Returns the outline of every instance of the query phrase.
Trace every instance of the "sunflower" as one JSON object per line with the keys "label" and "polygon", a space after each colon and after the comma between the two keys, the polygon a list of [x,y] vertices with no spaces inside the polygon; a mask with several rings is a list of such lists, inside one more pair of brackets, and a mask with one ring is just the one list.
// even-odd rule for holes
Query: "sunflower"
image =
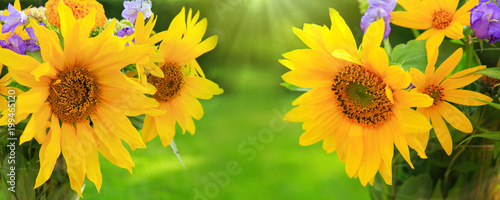
{"label": "sunflower", "polygon": [[[437,51],[445,36],[454,39],[460,39],[464,37],[463,32],[463,26],[470,26],[470,11],[478,2],[478,0],[470,0],[457,10],[459,0],[398,0],[398,3],[407,11],[397,11],[391,13],[391,22],[396,25],[404,27],[422,30],[426,30],[416,40],[423,40],[427,39],[426,45],[426,49],[429,55],[432,55]],[[429,59],[433,57],[431,56],[427,58]]]}
{"label": "sunflower", "polygon": [[61,31],[64,42],[63,47],[56,32],[30,21],[39,40],[43,62],[41,63],[30,56],[20,55],[8,50],[0,49],[0,59],[9,68],[11,76],[19,83],[32,89],[17,97],[17,114],[32,113],[31,118],[21,136],[20,143],[28,141],[35,137],[41,138],[41,148],[39,154],[41,167],[36,179],[35,188],[39,187],[50,177],[57,159],[62,154],[65,159],[72,189],[81,196],[81,189],[86,175],[100,191],[102,180],[98,152],[117,166],[131,170],[134,164],[129,153],[122,144],[122,139],[133,149],[146,147],[139,134],[125,115],[136,115],[146,112],[156,112],[151,108],[159,105],[155,100],[144,95],[145,89],[139,84],[125,77],[120,70],[129,64],[137,62],[145,57],[147,52],[154,48],[148,45],[138,45],[125,47],[126,41],[113,35],[113,29],[116,24],[115,19],[99,36],[88,38],[95,21],[95,13],[94,9],[84,18],[77,20],[73,17],[72,11],[61,1],[57,7],[61,21]]}
{"label": "sunflower", "polygon": [[359,53],[352,33],[342,18],[335,9],[330,9],[330,15],[332,23],[331,30],[324,26],[305,24],[303,30],[294,28],[295,34],[311,49],[302,49],[293,51],[283,55],[286,59],[280,62],[292,70],[282,76],[283,80],[298,87],[313,88],[295,100],[292,105],[299,105],[286,114],[285,120],[295,122],[304,122],[302,127],[305,131],[301,136],[299,141],[301,145],[310,145],[323,140],[323,148],[329,153],[336,151],[340,160],[346,163],[346,171],[349,177],[359,177],[361,183],[365,185],[369,182],[373,184],[375,174],[379,171],[387,184],[392,184],[392,163],[394,143],[407,162],[412,166],[408,146],[416,150],[421,157],[425,157],[424,149],[417,140],[422,131],[427,131],[432,128],[427,119],[421,114],[410,108],[419,106],[423,107],[432,105],[432,99],[428,96],[420,93],[404,91],[411,83],[410,75],[397,66],[389,66],[387,55],[381,46],[384,30],[384,23],[382,19],[371,24],[363,37],[362,48]]}
{"label": "sunflower", "polygon": [[[435,70],[435,62],[431,62],[427,66],[424,74],[419,70],[412,68],[410,72],[413,78],[413,83],[417,91],[428,95],[434,99],[432,107],[422,108],[416,110],[426,116],[431,122],[434,128],[435,133],[439,141],[447,154],[450,155],[452,151],[453,141],[444,120],[456,129],[465,133],[471,133],[473,128],[468,118],[458,109],[448,102],[454,103],[459,105],[476,106],[485,105],[485,103],[472,98],[475,98],[486,101],[493,101],[490,97],[473,91],[457,89],[470,84],[480,78],[480,74],[467,75],[473,72],[484,68],[487,66],[480,66],[464,70],[454,74],[446,78],[451,71],[456,67],[462,56],[463,52],[460,47]],[[422,145],[426,147],[428,138],[428,133],[422,140]]]}
{"label": "sunflower", "polygon": [[192,118],[199,120],[203,115],[203,109],[198,99],[210,99],[215,95],[223,93],[223,90],[219,88],[217,84],[203,77],[197,76],[202,73],[195,59],[201,55],[215,48],[217,41],[217,36],[212,36],[202,42],[202,38],[205,32],[207,24],[206,17],[198,22],[199,12],[193,16],[191,9],[186,19],[185,9],[183,8],[179,14],[172,21],[159,48],[159,53],[163,61],[158,65],[164,74],[163,78],[152,75],[149,76],[148,80],[157,90],[153,97],[160,103],[158,108],[166,113],[158,116],[145,115],[142,137],[145,142],[153,140],[158,134],[165,147],[170,144],[175,134],[175,126],[177,122],[183,130],[194,134],[196,129]]}

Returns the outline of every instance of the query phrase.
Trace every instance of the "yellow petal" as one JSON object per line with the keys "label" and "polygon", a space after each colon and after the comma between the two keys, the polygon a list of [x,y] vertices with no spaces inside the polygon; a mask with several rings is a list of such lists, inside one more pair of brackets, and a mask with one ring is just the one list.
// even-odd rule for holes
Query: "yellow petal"
{"label": "yellow petal", "polygon": [[474,98],[479,99],[485,101],[491,102],[493,99],[488,96],[485,95],[480,93],[467,90],[446,90],[445,88],[444,93],[444,100],[452,102],[458,104],[470,106],[478,106],[485,105],[486,103],[473,99]]}
{"label": "yellow petal", "polygon": [[94,138],[95,132],[91,126],[90,126],[88,121],[84,121],[84,122],[76,124],[77,134],[78,138],[82,145],[83,149],[85,153],[85,162],[86,172],[88,179],[94,183],[96,187],[99,193],[102,183],[102,176],[100,168],[99,157],[98,152],[97,145]]}
{"label": "yellow petal", "polygon": [[408,88],[409,85],[410,87],[411,80],[411,76],[409,72],[403,70],[397,66],[393,65],[392,65],[386,68],[383,76],[384,82],[388,83],[389,86],[393,89],[404,89]]}
{"label": "yellow petal", "polygon": [[34,188],[37,188],[47,181],[50,177],[53,171],[54,167],[61,152],[61,131],[59,123],[59,119],[54,115],[52,115],[51,122],[52,122],[50,130],[45,139],[43,143],[39,153],[40,161],[40,170],[37,176],[36,181]]}
{"label": "yellow petal", "polygon": [[419,70],[415,68],[411,68],[410,71],[410,73],[412,77],[412,84],[417,87],[417,88],[422,87],[426,84],[426,77],[424,73],[423,73]]}
{"label": "yellow petal", "polygon": [[396,116],[400,122],[401,124],[401,129],[402,129],[404,133],[411,134],[416,134],[425,132],[429,132],[429,131],[432,127],[431,125],[425,116],[418,112],[414,110],[409,108],[404,107],[400,109],[400,113]]}
{"label": "yellow petal", "polygon": [[426,42],[426,46],[427,58],[428,63],[425,74],[428,76],[430,71],[434,72],[435,66],[439,52],[439,47],[444,39],[445,33],[444,35],[444,31],[437,31],[436,33],[428,38]]}
{"label": "yellow petal", "polygon": [[48,121],[51,114],[51,109],[49,103],[46,102],[41,105],[40,110],[34,113],[33,114],[30,120],[26,126],[20,139],[20,144],[32,140],[34,136],[42,132],[44,135],[49,124]]}
{"label": "yellow petal", "polygon": [[446,102],[442,102],[437,106],[437,110],[442,117],[451,125],[458,130],[459,130],[465,133],[471,133],[473,129],[472,125],[469,120],[462,112],[452,105]]}
{"label": "yellow petal", "polygon": [[398,119],[391,119],[389,123],[390,131],[395,145],[403,157],[407,162],[413,170],[414,167],[411,161],[407,142],[405,138],[402,134],[402,131],[397,120]]}
{"label": "yellow petal", "polygon": [[[454,13],[454,16],[468,15],[470,16],[469,12],[473,7],[479,3],[479,0],[470,0],[468,1]],[[463,24],[468,26],[470,24]]]}
{"label": "yellow petal", "polygon": [[467,75],[478,70],[486,68],[486,66],[482,65],[484,66],[480,66],[463,70],[454,74],[450,76],[441,83],[441,86],[446,89],[449,90],[460,88],[470,84],[480,78],[482,75],[479,74]]}
{"label": "yellow petal", "polygon": [[366,59],[368,59],[371,52],[373,50],[379,47],[380,47],[382,41],[385,28],[384,20],[382,18],[371,24],[366,31],[363,37],[361,57],[363,62],[366,63]]}
{"label": "yellow petal", "polygon": [[82,145],[78,139],[76,135],[76,131],[73,125],[68,123],[63,122],[61,129],[61,132],[65,133],[61,135],[61,148],[63,156],[66,162],[68,176],[69,176],[71,188],[74,190],[82,197],[81,190],[83,186],[83,182],[85,178],[86,173],[85,168],[86,164],[85,157],[85,152]]}
{"label": "yellow petal", "polygon": [[463,26],[460,22],[454,21],[453,20],[447,28],[446,27],[445,34],[446,36],[452,39],[459,39],[464,38],[463,30]]}
{"label": "yellow petal", "polygon": [[364,144],[363,138],[360,134],[359,136],[348,136],[346,141],[347,145],[347,153],[345,162],[346,162],[345,168],[347,175],[351,178],[353,177],[356,172],[357,172],[360,165],[362,158],[363,160]]}
{"label": "yellow petal", "polygon": [[125,115],[121,114],[121,110],[115,109],[114,110],[114,106],[103,106],[105,105],[99,107],[98,111],[95,112],[101,123],[106,123],[108,132],[105,134],[113,134],[122,139],[129,144],[132,149],[135,150],[135,148],[146,148],[146,146],[142,140],[138,131],[133,126],[130,121]]}
{"label": "yellow petal", "polygon": [[55,67],[50,66],[50,64],[49,62],[45,62],[45,63],[38,65],[38,67],[34,69],[31,73],[35,78],[36,81],[40,81],[40,77],[45,76],[47,76],[52,79],[55,78],[55,77],[58,72],[55,68]]}
{"label": "yellow petal", "polygon": [[360,181],[363,186],[366,186],[367,183],[373,179],[375,175],[379,168],[382,159],[381,158],[379,144],[378,140],[383,138],[379,138],[374,131],[370,131],[373,129],[368,129],[367,133],[364,136],[364,147],[365,145],[363,156],[363,160],[361,164],[358,172]]}
{"label": "yellow petal", "polygon": [[176,121],[173,114],[172,109],[169,102],[165,103],[160,104],[160,109],[165,110],[167,110],[167,114],[155,117],[155,121],[156,129],[164,147],[168,146],[171,142],[176,133],[175,129]]}
{"label": "yellow petal", "polygon": [[214,95],[218,95],[223,93],[223,89],[219,88],[219,86],[215,83],[207,79],[199,77],[192,76],[188,76],[187,78],[186,76],[186,86],[182,89],[184,89],[192,96],[196,98],[203,99],[211,99]]}
{"label": "yellow petal", "polygon": [[[432,19],[428,16],[423,14],[419,14],[414,12],[396,11],[391,13],[391,23],[392,23],[396,25],[404,27],[409,28],[424,30],[432,27],[431,21]],[[407,1],[405,2],[409,2],[411,1]],[[414,1],[412,2],[416,2],[418,1]]]}
{"label": "yellow petal", "polygon": [[338,59],[344,60],[349,62],[359,64],[357,65],[362,65],[361,61],[354,55],[350,53],[343,49],[336,49],[332,54],[332,56]]}
{"label": "yellow petal", "polygon": [[144,120],[142,132],[141,131],[142,138],[144,142],[148,142],[155,138],[157,135],[158,137],[158,133],[156,128],[155,117],[151,117],[153,116],[146,115]]}
{"label": "yellow petal", "polygon": [[463,51],[461,48],[459,48],[439,66],[435,72],[435,73],[431,82],[437,84],[441,83],[446,77],[457,65],[462,57]]}
{"label": "yellow petal", "polygon": [[437,110],[430,110],[430,115],[432,124],[436,135],[443,148],[448,155],[450,155],[452,151],[453,147],[453,142],[451,136],[447,127],[444,121],[440,115]]}
{"label": "yellow petal", "polygon": [[395,98],[398,103],[406,107],[428,107],[432,105],[433,103],[433,99],[427,95],[413,91],[411,92],[400,90],[396,90],[394,93]]}

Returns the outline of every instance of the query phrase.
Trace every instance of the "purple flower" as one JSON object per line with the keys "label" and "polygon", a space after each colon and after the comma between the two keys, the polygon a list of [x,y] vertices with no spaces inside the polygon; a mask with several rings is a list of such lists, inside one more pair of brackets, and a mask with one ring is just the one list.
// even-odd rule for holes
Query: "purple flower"
{"label": "purple flower", "polygon": [[29,27],[31,28],[26,28],[26,30],[30,38],[30,39],[24,41],[27,47],[27,50],[32,52],[38,50],[40,50],[40,45],[39,47],[38,42],[35,34],[34,33],[33,28]]}
{"label": "purple flower", "polygon": [[362,17],[360,25],[362,30],[364,34],[368,28],[370,24],[382,18],[384,19],[385,24],[385,28],[384,35],[383,39],[386,39],[389,35],[391,30],[390,25],[390,21],[391,17],[389,12],[383,8],[378,6],[370,6]]}
{"label": "purple flower", "polygon": [[9,15],[8,16],[2,15],[0,15],[0,20],[4,22],[4,24],[2,28],[2,33],[6,33],[10,31],[13,33],[17,26],[24,24],[26,22],[27,18],[26,14],[17,10],[16,8],[9,3],[8,8]]}
{"label": "purple flower", "polygon": [[396,0],[367,0],[367,4],[369,4],[371,6],[381,7],[382,8],[388,13],[392,12],[395,9],[397,2]]}
{"label": "purple flower", "polygon": [[135,21],[139,12],[140,11],[141,11],[144,17],[144,19],[146,19],[152,16],[152,10],[151,12],[152,5],[152,1],[150,0],[134,0],[130,1],[124,1],[123,4],[125,8],[122,12],[121,16],[126,19],[130,20],[135,25]]}
{"label": "purple flower", "polygon": [[126,27],[122,29],[121,29],[117,32],[117,36],[120,37],[130,36],[130,35],[134,34],[134,27]]}
{"label": "purple flower", "polygon": [[19,54],[25,55],[26,53],[27,47],[22,38],[16,34],[15,34],[11,36],[7,41],[3,40],[0,41],[0,45],[2,48],[9,49]]}
{"label": "purple flower", "polygon": [[500,40],[500,8],[492,1],[487,2],[483,0],[471,10],[471,22],[470,20],[471,27],[476,37],[480,39],[489,39],[489,43],[493,44],[494,43]]}

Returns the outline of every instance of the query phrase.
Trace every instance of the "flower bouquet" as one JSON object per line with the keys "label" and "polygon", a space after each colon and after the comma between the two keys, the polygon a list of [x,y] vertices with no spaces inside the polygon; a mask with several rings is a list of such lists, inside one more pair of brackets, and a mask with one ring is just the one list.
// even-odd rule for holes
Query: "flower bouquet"
{"label": "flower bouquet", "polygon": [[9,3],[6,10],[0,12],[0,46],[0,63],[2,67],[0,83],[1,100],[0,137],[0,176],[1,192],[6,199],[74,199],[82,196],[86,178],[94,184],[99,192],[103,180],[99,162],[99,153],[116,166],[132,171],[134,164],[127,148],[123,147],[122,140],[133,150],[146,147],[145,143],[159,136],[163,145],[175,148],[173,141],[177,123],[183,132],[196,133],[193,118],[199,120],[203,115],[203,109],[198,99],[208,99],[223,92],[216,84],[206,78],[196,58],[216,47],[217,35],[202,40],[207,26],[207,19],[200,20],[200,13],[187,12],[184,8],[172,21],[167,31],[157,33],[153,31],[157,18],[151,11],[152,4],[150,0],[124,1],[123,20],[107,19],[102,5],[94,0],[48,0],[42,8],[27,7],[23,12],[20,2],[16,0],[13,5]]}
{"label": "flower bouquet", "polygon": [[[494,44],[500,39],[500,10],[498,2],[494,1],[424,0],[360,0],[364,15],[361,20],[360,26],[364,33],[359,49],[350,29],[336,10],[330,9],[331,26],[321,26],[313,24],[304,24],[303,29],[293,28],[294,32],[308,47],[283,54],[284,59],[279,61],[290,70],[282,76],[284,86],[294,91],[307,91],[292,103],[297,106],[287,113],[285,120],[303,123],[302,127],[305,131],[299,139],[300,145],[309,145],[322,141],[324,150],[328,153],[336,151],[339,159],[344,162],[347,175],[352,178],[358,178],[363,186],[370,185],[372,199],[500,199],[500,160],[498,156],[500,149],[500,58],[497,52],[494,57],[480,58],[482,51],[500,51]],[[411,29],[415,39],[393,47],[390,42],[391,24]]]}

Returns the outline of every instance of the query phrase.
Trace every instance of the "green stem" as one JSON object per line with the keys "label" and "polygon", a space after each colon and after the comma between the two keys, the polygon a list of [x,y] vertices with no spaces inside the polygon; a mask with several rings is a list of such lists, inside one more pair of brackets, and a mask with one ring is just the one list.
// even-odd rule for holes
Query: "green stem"
{"label": "green stem", "polygon": [[[451,169],[458,158],[465,150],[465,148],[461,148],[453,157],[450,162],[445,173],[444,181],[444,185],[447,185],[449,179],[448,179],[451,173]],[[481,123],[482,119],[484,115],[484,106],[480,107],[480,109],[481,113],[476,126],[478,128]],[[468,140],[467,142],[460,146],[466,146],[473,140]],[[476,127],[471,134],[472,135],[476,134],[478,129]]]}
{"label": "green stem", "polygon": [[497,63],[497,67],[499,67],[500,69],[500,56]]}
{"label": "green stem", "polygon": [[387,55],[392,55],[392,47],[390,43],[389,38],[385,38],[387,39],[383,40],[384,48],[385,52],[386,50]]}
{"label": "green stem", "polygon": [[481,65],[481,62],[477,54],[474,50],[473,48],[472,51],[471,51],[474,57],[474,59],[476,63],[478,66]]}
{"label": "green stem", "polygon": [[466,69],[468,69],[472,67],[473,59],[473,54],[475,54],[474,49],[474,43],[473,43],[469,41],[467,47],[466,64]]}
{"label": "green stem", "polygon": [[412,32],[415,38],[418,38],[420,35],[419,31],[416,29],[411,29]]}

